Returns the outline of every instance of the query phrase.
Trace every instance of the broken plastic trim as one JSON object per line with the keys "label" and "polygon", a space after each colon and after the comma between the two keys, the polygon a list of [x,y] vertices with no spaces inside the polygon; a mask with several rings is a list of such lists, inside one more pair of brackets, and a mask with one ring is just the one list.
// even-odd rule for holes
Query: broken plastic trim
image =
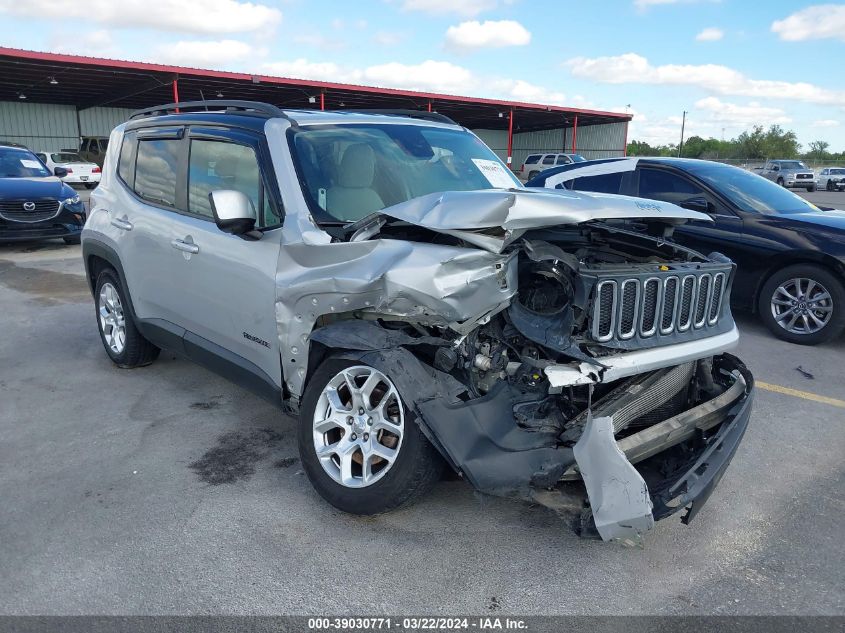
{"label": "broken plastic trim", "polygon": [[585,362],[563,365],[550,365],[544,370],[552,387],[557,388],[614,381],[618,379],[721,354],[735,347],[739,339],[738,328],[734,325],[730,331],[714,336],[662,347],[631,352],[596,359],[596,364]]}

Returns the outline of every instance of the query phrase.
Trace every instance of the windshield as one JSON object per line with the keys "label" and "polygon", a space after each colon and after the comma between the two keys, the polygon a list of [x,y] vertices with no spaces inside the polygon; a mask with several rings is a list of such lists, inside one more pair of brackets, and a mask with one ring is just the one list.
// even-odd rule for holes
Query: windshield
{"label": "windshield", "polygon": [[781,161],[779,164],[782,170],[787,170],[808,169],[804,163],[800,161]]}
{"label": "windshield", "polygon": [[79,154],[73,153],[52,153],[51,156],[52,161],[59,164],[68,163],[78,163],[85,162]]}
{"label": "windshield", "polygon": [[36,156],[30,152],[26,150],[14,148],[0,148],[0,178],[35,177],[46,177],[51,175],[50,173]]}
{"label": "windshield", "polygon": [[700,161],[687,167],[691,173],[725,196],[742,211],[768,214],[790,214],[819,211],[814,205],[788,190],[761,176],[738,168],[705,161]]}
{"label": "windshield", "polygon": [[574,163],[587,162],[585,158],[582,155],[578,154],[571,154],[570,157]]}
{"label": "windshield", "polygon": [[838,169],[830,169],[830,174],[835,175],[845,175],[845,169],[840,169],[836,168]]}
{"label": "windshield", "polygon": [[475,136],[462,130],[399,124],[344,124],[312,126],[291,130],[290,146],[303,186],[303,192],[316,219],[323,221],[353,222],[385,208],[417,197],[436,192],[521,187],[519,182],[495,154]]}

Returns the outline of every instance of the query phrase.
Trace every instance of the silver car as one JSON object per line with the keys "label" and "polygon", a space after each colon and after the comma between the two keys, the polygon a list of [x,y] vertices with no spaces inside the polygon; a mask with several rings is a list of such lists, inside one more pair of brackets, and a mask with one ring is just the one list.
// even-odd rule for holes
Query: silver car
{"label": "silver car", "polygon": [[[379,514],[420,497],[450,468],[484,493],[532,500],[572,511],[582,534],[635,542],[659,519],[686,509],[685,522],[697,514],[732,459],[749,421],[754,379],[739,360],[725,352],[738,342],[728,298],[735,265],[718,253],[706,257],[666,240],[675,224],[708,217],[670,204],[623,197],[527,190],[474,134],[438,114],[285,111],[250,101],[174,104],[140,112],[112,132],[102,176],[83,235],[83,254],[95,305],[96,322],[107,354],[121,368],[153,363],[162,347],[191,359],[268,398],[297,419],[302,466],[319,494],[336,508],[356,514]],[[652,237],[625,228],[631,217],[651,227]]]}
{"label": "silver car", "polygon": [[845,168],[829,167],[831,168],[823,168],[819,173],[817,182],[817,186],[828,191],[841,191],[845,190]]}

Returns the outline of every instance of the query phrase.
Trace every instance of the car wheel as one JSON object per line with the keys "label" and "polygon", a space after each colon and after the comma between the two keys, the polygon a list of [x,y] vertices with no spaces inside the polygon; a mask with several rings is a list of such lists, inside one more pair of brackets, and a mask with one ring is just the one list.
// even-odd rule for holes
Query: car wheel
{"label": "car wheel", "polygon": [[835,186],[832,180],[828,179],[826,186],[826,191],[833,191],[835,190]]}
{"label": "car wheel", "polygon": [[101,339],[107,353],[113,362],[122,368],[133,368],[150,364],[158,357],[160,350],[140,334],[129,311],[123,288],[114,269],[106,268],[99,273],[95,288],[95,304],[98,327]]}
{"label": "car wheel", "polygon": [[353,514],[370,515],[388,511],[415,500],[427,492],[442,474],[443,460],[426,438],[389,377],[380,371],[363,363],[330,357],[316,369],[304,391],[298,429],[299,451],[304,470],[318,493],[334,507]]}
{"label": "car wheel", "polygon": [[782,178],[778,178],[776,182],[779,185],[783,187],[784,186],[784,179]]}
{"label": "car wheel", "polygon": [[779,338],[794,343],[812,345],[827,341],[839,335],[845,327],[845,290],[841,280],[825,268],[810,264],[797,264],[779,270],[768,279],[761,290],[758,308],[765,324]]}
{"label": "car wheel", "polygon": [[99,183],[84,183],[85,188],[91,190],[89,189],[94,189],[97,185]]}
{"label": "car wheel", "polygon": [[812,185],[806,188],[807,192],[814,192],[816,188],[815,185]]}
{"label": "car wheel", "polygon": [[81,234],[79,234],[63,237],[63,241],[68,245],[73,245],[80,244],[81,238]]}
{"label": "car wheel", "polygon": [[540,173],[537,171],[530,171],[528,175],[529,180],[532,179],[538,175]]}

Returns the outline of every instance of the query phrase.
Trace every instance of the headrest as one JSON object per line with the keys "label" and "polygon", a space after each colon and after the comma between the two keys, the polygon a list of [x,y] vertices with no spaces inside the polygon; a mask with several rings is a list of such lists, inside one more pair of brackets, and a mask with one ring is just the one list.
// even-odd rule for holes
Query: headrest
{"label": "headrest", "polygon": [[347,147],[342,157],[338,177],[338,183],[339,187],[356,188],[370,188],[373,182],[375,167],[375,156],[372,147],[365,143],[356,143]]}

